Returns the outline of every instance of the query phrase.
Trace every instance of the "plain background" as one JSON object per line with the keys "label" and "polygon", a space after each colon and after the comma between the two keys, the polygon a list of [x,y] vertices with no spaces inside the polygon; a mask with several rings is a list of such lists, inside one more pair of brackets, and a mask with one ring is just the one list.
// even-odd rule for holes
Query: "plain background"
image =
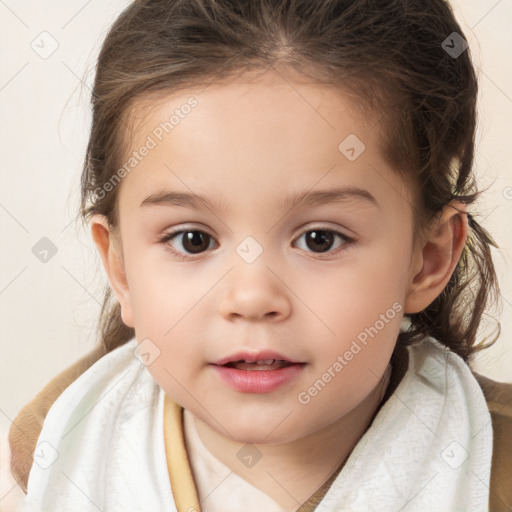
{"label": "plain background", "polygon": [[[5,432],[18,411],[54,376],[93,348],[96,341],[95,330],[106,278],[88,232],[74,222],[78,211],[79,181],[90,121],[89,98],[97,52],[110,25],[129,1],[119,0],[52,0],[0,0],[1,31],[0,102],[2,110],[0,212],[3,251],[0,278],[0,300],[2,329],[0,367],[0,431]],[[512,225],[512,145],[510,138],[512,111],[512,33],[509,26],[512,15],[512,0],[457,0],[453,6],[469,42],[480,80],[479,129],[477,139],[477,166],[481,189],[489,187],[484,199],[478,206],[479,218],[495,237],[500,249],[494,252],[502,289],[502,310],[494,313],[502,325],[502,335],[497,343],[476,360],[476,371],[500,381],[512,381],[512,281],[511,277]],[[50,239],[57,251],[45,264],[31,250],[44,237]],[[449,34],[439,34],[440,43]]]}

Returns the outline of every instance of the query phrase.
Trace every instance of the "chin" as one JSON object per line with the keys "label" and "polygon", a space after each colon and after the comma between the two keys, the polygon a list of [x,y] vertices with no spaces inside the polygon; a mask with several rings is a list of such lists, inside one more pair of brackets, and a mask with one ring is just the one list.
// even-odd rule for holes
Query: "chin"
{"label": "chin", "polygon": [[279,435],[269,434],[268,430],[254,431],[254,429],[248,429],[247,431],[241,432],[239,431],[235,432],[231,432],[233,436],[233,440],[244,444],[265,445],[265,444],[269,445],[284,444],[292,442],[298,439],[301,436],[293,435]]}
{"label": "chin", "polygon": [[293,425],[287,424],[285,428],[276,421],[269,421],[265,418],[260,416],[259,421],[246,418],[228,422],[229,428],[228,428],[233,440],[240,443],[260,445],[269,444],[283,444],[292,442],[308,434],[298,429],[298,425]]}

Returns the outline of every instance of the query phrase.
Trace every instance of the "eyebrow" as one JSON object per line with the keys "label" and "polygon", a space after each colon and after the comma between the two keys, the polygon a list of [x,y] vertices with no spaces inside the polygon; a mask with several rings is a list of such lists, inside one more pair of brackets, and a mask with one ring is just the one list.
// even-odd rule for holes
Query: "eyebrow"
{"label": "eyebrow", "polygon": [[[344,186],[331,189],[314,191],[307,191],[297,194],[290,194],[286,196],[281,204],[281,208],[288,210],[298,207],[318,206],[326,204],[356,201],[380,208],[379,204],[373,195],[368,190],[353,186]],[[202,196],[192,193],[188,193],[172,191],[160,191],[145,198],[140,205],[141,207],[156,206],[172,206],[196,208],[205,207],[211,210],[223,211],[225,208],[225,203],[219,202],[215,199]]]}

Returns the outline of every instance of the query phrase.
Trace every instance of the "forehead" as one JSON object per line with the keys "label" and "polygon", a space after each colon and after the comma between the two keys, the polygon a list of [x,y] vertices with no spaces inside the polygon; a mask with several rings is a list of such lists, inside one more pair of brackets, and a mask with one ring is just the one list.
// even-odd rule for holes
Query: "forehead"
{"label": "forehead", "polygon": [[[219,82],[207,83],[188,88],[184,91],[161,92],[136,100],[127,113],[124,124],[128,129],[124,131],[130,147],[142,144],[145,136],[154,132],[158,140],[160,134],[166,138],[171,132],[176,136],[185,131],[182,126],[188,127],[187,133],[193,130],[203,138],[214,135],[210,128],[222,129],[217,134],[219,139],[234,134],[258,135],[258,140],[263,140],[267,136],[268,141],[277,143],[287,135],[308,137],[351,129],[365,138],[371,130],[378,136],[378,130],[373,130],[379,117],[379,112],[371,112],[363,102],[339,88],[308,80],[291,71],[272,71],[250,72]],[[276,140],[272,128],[282,128],[286,126],[286,131],[281,133],[280,139]],[[246,137],[245,142],[249,143],[250,139]]]}
{"label": "forehead", "polygon": [[382,155],[382,138],[376,115],[372,116],[352,98],[339,89],[302,80],[294,81],[275,72],[268,72],[257,77],[235,79],[225,83],[216,83],[154,98],[145,98],[134,105],[127,120],[128,132],[125,160],[145,146],[150,147],[131,169],[123,184],[139,195],[153,193],[159,188],[173,186],[198,193],[222,195],[229,201],[241,200],[245,194],[271,193],[277,196],[290,195],[296,190],[330,184],[370,185],[376,188],[393,189],[403,197],[407,192],[396,175],[386,164]]}

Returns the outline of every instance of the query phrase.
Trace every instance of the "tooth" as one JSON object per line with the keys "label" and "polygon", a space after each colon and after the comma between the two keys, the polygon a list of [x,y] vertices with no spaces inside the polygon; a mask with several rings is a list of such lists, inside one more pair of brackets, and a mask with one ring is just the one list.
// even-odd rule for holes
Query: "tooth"
{"label": "tooth", "polygon": [[267,360],[261,360],[257,361],[257,364],[260,365],[266,364],[269,365],[273,363],[274,361],[274,359],[271,359]]}

